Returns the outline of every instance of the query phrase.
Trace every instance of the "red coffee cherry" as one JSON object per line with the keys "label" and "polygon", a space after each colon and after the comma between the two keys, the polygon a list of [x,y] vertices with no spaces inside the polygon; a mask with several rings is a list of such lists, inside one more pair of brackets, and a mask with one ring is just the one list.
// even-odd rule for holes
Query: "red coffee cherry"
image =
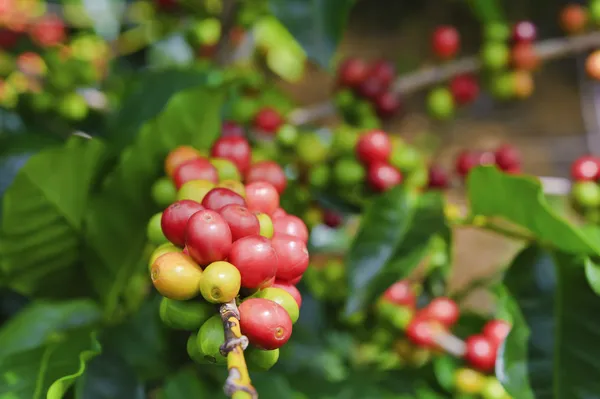
{"label": "red coffee cherry", "polygon": [[357,92],[360,96],[370,100],[375,100],[375,98],[386,91],[386,86],[375,76],[367,76],[361,83],[357,88]]}
{"label": "red coffee cherry", "polygon": [[538,67],[540,63],[540,59],[536,52],[535,48],[533,44],[529,42],[521,42],[515,44],[511,50],[511,62],[513,67],[517,69],[528,71],[534,70]]}
{"label": "red coffee cherry", "polygon": [[480,91],[479,86],[477,79],[473,76],[469,74],[455,76],[450,82],[450,90],[454,99],[457,104],[461,105],[465,105],[470,103],[474,101],[478,96]]}
{"label": "red coffee cherry", "polygon": [[280,305],[275,302],[261,298],[251,298],[246,300],[239,306],[240,316],[240,326],[242,334],[248,337],[251,344],[263,350],[273,350],[281,347],[288,341],[292,333],[292,321],[287,311]]}
{"label": "red coffee cherry", "polygon": [[221,133],[221,137],[245,137],[245,131],[243,127],[237,123],[232,121],[224,121],[222,124]]}
{"label": "red coffee cherry", "polygon": [[333,228],[337,228],[338,227],[342,224],[343,220],[343,216],[338,212],[331,210],[325,210],[323,214],[323,223],[329,227]]}
{"label": "red coffee cherry", "polygon": [[22,34],[11,30],[5,29],[0,29],[0,48],[8,50],[14,47],[17,43]]}
{"label": "red coffee cherry", "polygon": [[413,344],[428,348],[433,348],[437,346],[436,342],[434,338],[436,333],[444,330],[439,323],[435,321],[421,317],[417,314],[411,321],[407,327],[406,332],[407,337]]}
{"label": "red coffee cherry", "polygon": [[378,162],[370,164],[367,175],[367,181],[372,189],[378,192],[383,192],[401,183],[403,179],[401,172],[388,163]]}
{"label": "red coffee cherry", "polygon": [[229,204],[219,209],[218,212],[228,224],[232,235],[232,241],[234,242],[243,237],[254,235],[258,235],[260,232],[260,225],[257,216],[245,207],[239,204]]}
{"label": "red coffee cherry", "polygon": [[432,38],[432,48],[435,55],[442,59],[449,59],[454,57],[458,52],[460,44],[460,36],[457,30],[452,26],[444,25],[436,28],[433,33]]}
{"label": "red coffee cherry", "polygon": [[494,345],[499,346],[504,342],[510,331],[511,327],[509,323],[503,320],[492,320],[485,324],[483,329],[483,333],[487,338],[491,340]]}
{"label": "red coffee cherry", "polygon": [[537,30],[535,25],[530,21],[520,21],[516,23],[513,27],[512,34],[512,40],[517,43],[522,42],[526,42],[530,43],[536,40],[537,36]]}
{"label": "red coffee cherry", "polygon": [[271,215],[279,206],[279,194],[276,188],[270,183],[262,181],[259,181],[248,184],[246,187],[246,201],[248,208],[252,211],[257,211]]}
{"label": "red coffee cherry", "polygon": [[47,14],[37,20],[32,27],[30,33],[32,40],[41,46],[46,47],[58,45],[66,39],[65,25],[61,18],[53,14]]}
{"label": "red coffee cherry", "polygon": [[574,181],[594,181],[600,179],[600,158],[593,156],[589,155],[587,156],[583,156],[577,159],[571,166],[571,175]]}
{"label": "red coffee cherry", "polygon": [[393,81],[396,74],[395,68],[393,64],[386,60],[378,60],[371,65],[369,69],[369,76],[376,77],[386,89],[389,88]]}
{"label": "red coffee cherry", "polygon": [[596,50],[587,57],[585,67],[586,67],[586,71],[589,77],[596,80],[600,80],[600,50]]}
{"label": "red coffee cherry", "polygon": [[249,168],[251,161],[251,147],[248,141],[244,137],[234,136],[226,136],[218,139],[214,144],[211,150],[211,156],[215,158],[222,158],[227,159],[234,163],[240,172],[243,173]]}
{"label": "red coffee cherry", "polygon": [[289,283],[285,282],[277,281],[276,279],[275,283],[273,283],[271,287],[284,289],[286,291],[293,297],[298,305],[299,309],[301,307],[302,303],[302,297],[300,291],[293,285]]}
{"label": "red coffee cherry", "polygon": [[387,91],[382,93],[375,97],[374,102],[375,108],[378,115],[382,118],[389,118],[393,116],[399,112],[402,106],[402,104],[399,95],[391,91]]}
{"label": "red coffee cherry", "polygon": [[354,88],[361,84],[367,76],[368,72],[368,66],[363,60],[356,58],[347,58],[344,62],[340,64],[337,74],[339,83],[342,86],[347,87]]}
{"label": "red coffee cherry", "polygon": [[262,161],[251,165],[245,176],[245,180],[247,184],[262,181],[272,184],[276,189],[279,194],[283,193],[287,184],[287,179],[283,168],[277,163],[273,161]]}
{"label": "red coffee cherry", "polygon": [[434,320],[447,327],[453,326],[459,318],[460,312],[458,305],[452,300],[446,297],[438,297],[433,299],[422,312],[423,317],[429,318]]}
{"label": "red coffee cherry", "polygon": [[413,308],[416,306],[416,297],[414,293],[408,280],[400,280],[392,285],[385,291],[383,295],[383,299],[388,302],[401,306],[405,306]]}
{"label": "red coffee cherry", "polygon": [[273,108],[265,107],[260,110],[256,115],[254,119],[254,128],[263,132],[268,133],[274,134],[284,122],[283,118],[281,116],[278,111]]}
{"label": "red coffee cherry", "polygon": [[469,172],[473,168],[480,165],[480,154],[476,152],[472,151],[467,151],[465,150],[458,155],[456,162],[456,171],[460,176],[465,177]]}
{"label": "red coffee cherry", "polygon": [[490,371],[494,369],[496,358],[497,348],[490,339],[483,335],[472,335],[465,341],[466,347],[465,360],[473,367],[482,371]]}
{"label": "red coffee cherry", "polygon": [[278,207],[271,215],[271,219],[274,220],[274,219],[282,216],[286,216],[288,214],[282,208]]}
{"label": "red coffee cherry", "polygon": [[569,4],[562,9],[560,13],[559,22],[561,27],[566,33],[571,34],[575,34],[583,32],[585,30],[588,20],[588,15],[586,9],[582,5],[578,4]]}
{"label": "red coffee cherry", "polygon": [[172,204],[164,210],[161,219],[161,226],[163,233],[169,241],[178,246],[183,247],[185,244],[186,226],[191,216],[197,212],[205,209],[200,203],[190,200],[181,200]]}
{"label": "red coffee cherry", "polygon": [[447,171],[442,167],[433,163],[429,168],[428,175],[428,187],[436,189],[444,189],[449,187],[449,177]]}
{"label": "red coffee cherry", "polygon": [[495,157],[496,165],[501,169],[505,171],[509,171],[514,170],[519,168],[521,164],[521,158],[519,150],[515,147],[511,145],[507,144],[498,148],[495,153]]}
{"label": "red coffee cherry", "polygon": [[173,178],[174,183],[177,189],[181,188],[182,185],[191,180],[206,180],[216,184],[218,181],[218,173],[216,168],[205,158],[197,158],[184,162],[174,171]]}
{"label": "red coffee cherry", "polygon": [[190,255],[199,265],[204,266],[216,261],[221,261],[227,258],[232,247],[232,236],[231,231],[227,223],[217,212],[210,210],[203,210],[196,213],[189,219],[186,230],[186,246]]}
{"label": "red coffee cherry", "polygon": [[274,235],[289,235],[297,237],[307,244],[309,236],[308,228],[302,220],[296,216],[292,215],[286,215],[278,217],[273,220],[274,230]]}
{"label": "red coffee cherry", "polygon": [[278,257],[278,263],[276,275],[276,279],[282,281],[288,281],[293,280],[301,276],[307,268],[309,263],[309,254],[305,242],[299,238],[294,236],[278,234],[272,238],[271,243]]}
{"label": "red coffee cherry", "polygon": [[365,164],[370,164],[374,162],[386,162],[389,160],[392,150],[392,145],[388,134],[380,130],[374,130],[362,135],[357,142],[355,151],[358,159]]}
{"label": "red coffee cherry", "polygon": [[244,237],[234,242],[229,253],[229,262],[233,264],[240,272],[241,276],[241,285],[246,288],[253,289],[260,289],[271,285],[274,281],[278,266],[278,256],[270,241],[266,238],[258,235]]}
{"label": "red coffee cherry", "polygon": [[218,187],[210,190],[204,197],[202,201],[202,205],[207,209],[218,211],[223,207],[227,205],[234,204],[240,205],[245,207],[246,203],[243,197],[237,193],[229,189],[225,188]]}

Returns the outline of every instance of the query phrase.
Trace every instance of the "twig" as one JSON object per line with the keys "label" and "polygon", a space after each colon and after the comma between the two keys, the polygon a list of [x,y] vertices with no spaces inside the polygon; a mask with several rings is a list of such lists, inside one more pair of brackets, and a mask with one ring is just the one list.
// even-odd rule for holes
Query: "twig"
{"label": "twig", "polygon": [[446,352],[456,357],[461,358],[465,355],[466,351],[466,345],[464,341],[456,336],[444,330],[434,332],[434,338],[435,344]]}
{"label": "twig", "polygon": [[239,311],[234,300],[221,305],[220,310],[220,314],[224,327],[225,340],[221,348],[221,353],[227,357],[227,363],[229,374],[224,386],[224,391],[227,396],[237,399],[257,399],[258,395],[255,389],[252,385],[244,356],[244,351],[248,345],[248,338],[241,334],[239,318],[240,319]]}
{"label": "twig", "polygon": [[221,16],[221,35],[215,49],[215,59],[218,65],[222,65],[226,64],[229,57],[228,50],[229,36],[232,28],[235,24],[238,7],[238,0],[223,0],[223,8]]}
{"label": "twig", "polygon": [[[482,66],[478,56],[469,56],[455,61],[440,65],[425,67],[400,77],[393,83],[392,90],[398,94],[407,95],[420,90],[445,81],[454,76],[460,74],[477,72]],[[584,35],[570,37],[549,39],[542,41],[535,45],[535,49],[540,60],[548,61],[579,53],[600,46],[600,32],[592,32]],[[335,113],[335,106],[330,100],[321,103],[292,111],[289,117],[290,123],[297,125],[304,125]]]}

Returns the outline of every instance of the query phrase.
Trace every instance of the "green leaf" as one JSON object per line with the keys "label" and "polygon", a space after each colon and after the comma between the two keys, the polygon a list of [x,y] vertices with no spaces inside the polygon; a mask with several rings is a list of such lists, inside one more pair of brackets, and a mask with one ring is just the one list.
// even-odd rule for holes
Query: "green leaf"
{"label": "green leaf", "polygon": [[600,295],[600,265],[590,259],[587,259],[585,265],[585,271],[587,279],[591,287],[597,295]]}
{"label": "green leaf", "polygon": [[187,144],[199,148],[209,148],[220,133],[220,112],[224,99],[224,93],[202,88],[196,88],[179,93],[172,97],[161,114],[155,119],[143,127],[132,146],[122,153],[120,162],[114,171],[107,179],[102,190],[95,196],[86,215],[86,235],[87,253],[86,270],[96,292],[100,297],[108,315],[113,315],[122,299],[122,295],[130,279],[138,273],[146,273],[144,261],[141,257],[146,240],[146,226],[149,218],[156,210],[151,200],[150,192],[153,182],[162,175],[164,158],[170,150],[179,145]]}
{"label": "green leaf", "polygon": [[540,242],[551,245],[557,249],[569,253],[600,254],[600,244],[594,241],[582,230],[575,227],[562,217],[556,214],[545,198],[541,184],[535,177],[509,175],[492,166],[475,168],[468,176],[468,194],[473,215],[495,216],[501,217],[531,231]]}
{"label": "green leaf", "polygon": [[85,327],[70,331],[43,344],[42,346],[0,357],[0,397],[14,399],[58,399],[62,398],[71,385],[84,373],[88,361],[100,353],[101,348],[93,332],[89,328]]}
{"label": "green leaf", "polygon": [[346,260],[351,295],[348,299],[345,311],[349,315],[364,309],[388,287],[392,282],[405,277],[416,267],[426,254],[431,238],[436,234],[446,228],[443,210],[443,199],[439,193],[431,192],[421,195],[417,195],[399,186],[373,200],[364,214],[359,230],[347,255]]}
{"label": "green leaf", "polygon": [[510,301],[506,300],[508,313],[512,319],[513,327],[501,352],[497,367],[497,375],[512,397],[529,398],[581,399],[600,398],[600,380],[594,377],[600,374],[600,348],[596,344],[600,338],[600,320],[597,316],[600,311],[600,299],[589,286],[585,273],[586,257],[557,252],[553,253],[533,246],[524,250],[518,255],[505,277],[505,284],[520,309],[510,308]]}
{"label": "green leaf", "polygon": [[[106,154],[104,144],[97,139],[87,140],[75,136],[64,145],[42,151],[31,157],[19,171],[11,185],[4,194],[2,204],[2,221],[0,235],[0,271],[6,276],[5,283],[14,290],[25,295],[39,293],[50,295],[66,294],[63,283],[80,271],[75,267],[80,259],[80,238],[83,222],[83,216],[88,203],[90,188],[96,178]],[[79,280],[78,284],[82,289],[86,286]]]}
{"label": "green leaf", "polygon": [[501,5],[501,3],[497,0],[469,0],[468,2],[477,18],[483,23],[487,23],[491,22],[500,21],[504,19],[503,11]]}
{"label": "green leaf", "polygon": [[306,52],[309,58],[315,61],[324,68],[329,68],[331,58],[335,54],[337,47],[341,40],[349,13],[355,0],[269,0],[269,5],[272,12],[277,17],[296,39]]}
{"label": "green leaf", "polygon": [[455,384],[455,373],[459,366],[459,362],[455,358],[447,355],[434,358],[433,364],[435,373],[437,380],[441,387],[448,391],[453,391]]}
{"label": "green leaf", "polygon": [[195,370],[190,368],[186,368],[169,377],[166,381],[158,396],[158,399],[179,399],[187,397],[201,398],[204,397],[212,397],[210,390],[203,382],[201,378]]}

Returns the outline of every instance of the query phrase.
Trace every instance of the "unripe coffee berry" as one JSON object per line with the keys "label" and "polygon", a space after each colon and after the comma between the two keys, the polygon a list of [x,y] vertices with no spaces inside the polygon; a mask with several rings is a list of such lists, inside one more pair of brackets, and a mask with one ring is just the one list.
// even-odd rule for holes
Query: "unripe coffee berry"
{"label": "unripe coffee berry", "polygon": [[302,303],[302,297],[300,292],[296,287],[296,286],[290,283],[282,282],[276,280],[271,287],[276,288],[280,288],[288,292],[295,300],[299,308],[301,307]]}
{"label": "unripe coffee berry", "polygon": [[172,203],[176,200],[177,191],[173,182],[169,178],[165,177],[157,180],[152,186],[151,191],[152,198],[154,202],[158,205],[162,207],[166,207]]}
{"label": "unripe coffee berry", "polygon": [[209,264],[203,271],[199,284],[200,293],[207,302],[214,303],[225,303],[231,301],[238,295],[241,285],[241,277],[237,268],[230,263],[223,261],[219,261]]}
{"label": "unripe coffee berry", "polygon": [[238,194],[244,198],[245,198],[245,188],[244,184],[240,181],[234,180],[224,180],[219,182],[216,186],[216,187],[225,188],[230,190]]}
{"label": "unripe coffee berry", "polygon": [[182,164],[190,160],[196,159],[202,157],[200,152],[192,147],[188,146],[180,146],[170,152],[165,159],[165,164],[164,169],[167,176],[172,177],[176,169]]}
{"label": "unripe coffee berry", "polygon": [[156,259],[151,268],[151,278],[155,287],[160,294],[165,297],[176,300],[185,300],[193,298],[199,294],[199,289],[198,284],[201,278],[202,270],[191,258],[179,252],[172,252],[163,255]]}
{"label": "unripe coffee berry", "polygon": [[429,114],[434,118],[441,120],[446,120],[454,116],[455,109],[454,98],[450,90],[444,87],[441,87],[434,89],[428,94],[427,101],[427,106]]}
{"label": "unripe coffee berry", "polygon": [[219,314],[216,314],[209,318],[201,327],[196,338],[196,347],[203,360],[211,364],[227,364],[227,359],[220,352],[220,348],[224,341],[224,328],[223,323]]}
{"label": "unripe coffee berry", "polygon": [[278,258],[274,248],[269,240],[261,236],[255,235],[242,238],[233,243],[228,259],[239,271],[241,275],[241,283],[242,287],[252,289],[260,289],[270,286],[274,281],[278,266]]}
{"label": "unripe coffee berry", "polygon": [[214,314],[214,308],[205,302],[199,301],[183,301],[175,300],[163,297],[160,304],[159,315],[162,322],[169,327],[175,329],[192,331],[200,328],[200,326]]}
{"label": "unripe coffee berry", "polygon": [[227,223],[217,212],[210,210],[203,210],[196,213],[189,219],[186,229],[186,246],[191,257],[201,265],[207,265],[213,262],[226,259],[232,247],[232,236],[231,231]]}
{"label": "unripe coffee berry", "polygon": [[272,301],[261,298],[251,298],[241,303],[239,307],[240,315],[240,326],[243,334],[247,336],[251,344],[259,348],[267,350],[271,350],[279,348],[285,344],[289,339],[292,333],[292,321],[287,311],[280,305]]}
{"label": "unripe coffee berry", "polygon": [[177,193],[176,198],[178,201],[185,200],[192,200],[201,203],[208,192],[212,190],[216,186],[213,182],[205,180],[191,180],[182,185]]}
{"label": "unripe coffee berry", "polygon": [[260,212],[256,212],[255,215],[259,223],[259,232],[258,234],[266,238],[271,239],[274,234],[274,228],[272,218],[268,215],[264,213]]}
{"label": "unripe coffee berry", "polygon": [[242,178],[240,172],[237,167],[233,162],[228,159],[222,158],[214,158],[214,157],[210,159],[211,164],[217,169],[217,172],[219,181],[226,180],[236,180],[240,181]]}
{"label": "unripe coffee berry", "polygon": [[152,253],[149,260],[148,266],[149,270],[150,270],[157,258],[167,253],[174,252],[181,252],[181,249],[169,242],[170,243],[165,243],[156,248]]}
{"label": "unripe coffee berry", "polygon": [[244,351],[244,355],[248,364],[248,367],[252,370],[267,371],[273,367],[277,362],[279,358],[279,349],[269,350],[263,350],[250,346]]}
{"label": "unripe coffee berry", "polygon": [[170,241],[174,244],[181,247],[185,245],[186,226],[191,216],[197,212],[205,209],[200,203],[190,200],[182,200],[174,203],[164,210],[162,215],[161,222],[162,231],[168,239]]}
{"label": "unripe coffee berry", "polygon": [[166,243],[168,240],[164,234],[161,226],[162,212],[156,214],[151,217],[147,226],[147,236],[150,242],[156,245],[160,245]]}

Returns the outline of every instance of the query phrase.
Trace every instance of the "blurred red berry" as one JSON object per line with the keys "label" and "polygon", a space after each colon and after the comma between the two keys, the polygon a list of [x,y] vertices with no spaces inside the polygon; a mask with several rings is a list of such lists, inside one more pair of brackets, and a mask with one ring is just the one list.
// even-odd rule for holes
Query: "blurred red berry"
{"label": "blurred red berry", "polygon": [[41,46],[47,47],[56,45],[64,41],[66,37],[65,26],[61,18],[53,14],[47,14],[36,21],[32,27],[30,33],[32,40]]}
{"label": "blurred red berry", "polygon": [[432,48],[435,55],[442,59],[449,59],[454,57],[458,52],[460,44],[460,36],[457,30],[453,26],[443,25],[435,29],[432,36]]}
{"label": "blurred red berry", "polygon": [[368,182],[372,189],[378,192],[383,192],[388,190],[401,183],[403,179],[401,172],[388,163],[380,162],[375,162],[369,166],[367,178]]}
{"label": "blurred red berry", "polygon": [[245,131],[243,127],[239,124],[235,122],[231,121],[225,121],[222,123],[221,136],[226,137],[233,136],[244,137],[245,135]]}
{"label": "blurred red berry", "polygon": [[323,223],[329,227],[334,228],[336,228],[340,226],[343,221],[343,219],[342,215],[338,212],[331,210],[325,210],[323,214]]}
{"label": "blurred red berry", "polygon": [[516,42],[532,42],[536,40],[537,36],[537,30],[535,25],[530,21],[524,20],[526,21],[520,21],[516,23],[513,27],[512,34],[512,40]]}
{"label": "blurred red berry", "polygon": [[256,115],[254,119],[254,127],[258,130],[268,133],[274,134],[284,122],[283,118],[281,116],[278,111],[273,108],[265,107],[260,110]]}
{"label": "blurred red berry", "polygon": [[521,158],[519,150],[515,147],[509,144],[505,144],[497,149],[495,153],[495,157],[496,165],[501,169],[505,171],[519,169],[521,162]]}
{"label": "blurred red berry", "polygon": [[367,76],[369,68],[367,64],[363,60],[356,58],[348,58],[339,66],[338,71],[338,78],[339,82],[342,86],[354,88],[361,84]]}
{"label": "blurred red berry", "polygon": [[450,83],[450,90],[457,104],[464,105],[472,102],[478,97],[479,93],[479,85],[475,77],[466,73],[465,75],[458,75],[453,78]]}
{"label": "blurred red berry", "polygon": [[428,187],[433,188],[438,188],[443,189],[449,187],[449,178],[448,174],[446,170],[440,166],[433,163],[429,168]]}
{"label": "blurred red berry", "polygon": [[401,108],[401,102],[398,95],[392,92],[389,91],[382,93],[375,97],[374,102],[375,108],[378,115],[382,118],[387,118],[391,117],[397,113]]}
{"label": "blurred red berry", "polygon": [[394,65],[390,62],[385,60],[378,60],[371,65],[369,69],[369,76],[377,78],[386,89],[389,88],[393,81],[396,73]]}
{"label": "blurred red berry", "polygon": [[592,181],[600,179],[600,159],[593,156],[589,155],[587,156],[583,156],[579,158],[572,164],[571,169],[571,174],[572,178],[576,181]]}

